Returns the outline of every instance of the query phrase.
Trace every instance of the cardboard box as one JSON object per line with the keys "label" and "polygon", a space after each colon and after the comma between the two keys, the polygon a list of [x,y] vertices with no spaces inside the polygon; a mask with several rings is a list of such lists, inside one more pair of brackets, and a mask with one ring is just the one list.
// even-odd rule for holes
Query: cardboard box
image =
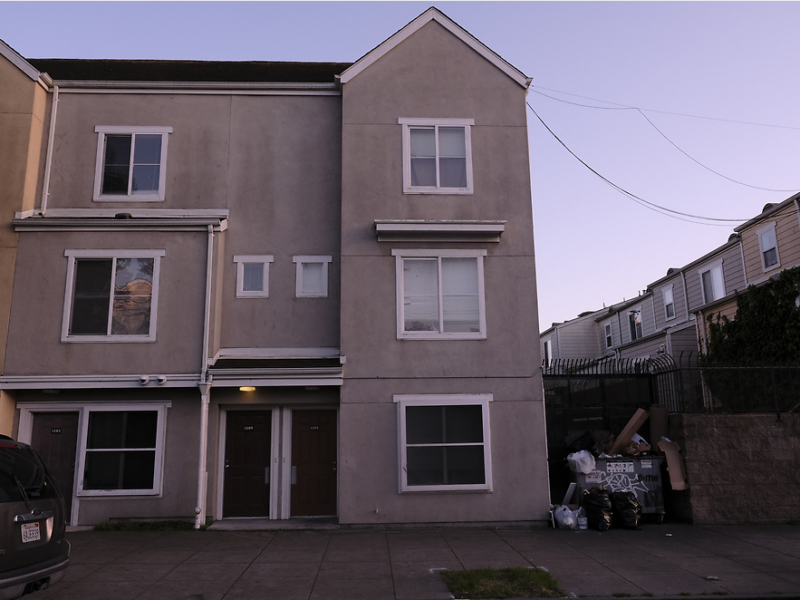
{"label": "cardboard box", "polygon": [[622,431],[616,438],[608,454],[612,456],[619,454],[621,449],[630,441],[633,435],[637,432],[644,422],[649,418],[649,412],[642,409],[638,409]]}
{"label": "cardboard box", "polygon": [[666,455],[667,467],[670,479],[670,484],[673,490],[679,491],[688,489],[688,484],[686,481],[686,475],[684,463],[681,455],[679,445],[675,442],[665,439],[661,439],[657,444],[659,449]]}

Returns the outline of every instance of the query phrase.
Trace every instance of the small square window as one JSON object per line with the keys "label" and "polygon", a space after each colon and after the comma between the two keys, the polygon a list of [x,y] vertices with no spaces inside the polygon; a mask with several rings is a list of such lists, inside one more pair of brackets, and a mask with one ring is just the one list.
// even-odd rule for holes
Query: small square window
{"label": "small square window", "polygon": [[405,119],[398,119],[403,129],[403,192],[409,194],[473,194],[471,143],[471,126],[475,124],[473,119]]}
{"label": "small square window", "polygon": [[84,342],[107,341],[155,341],[157,294],[160,262],[165,251],[121,251],[67,250],[64,254],[69,258],[67,278],[67,292],[62,329],[62,341],[80,341]]}
{"label": "small square window", "polygon": [[269,255],[236,255],[233,259],[237,266],[237,284],[236,297],[241,298],[266,298],[269,294],[269,265],[273,260],[273,256]]}
{"label": "small square window", "polygon": [[490,491],[492,486],[490,430],[489,425],[489,404],[492,399],[491,394],[468,395],[396,395],[393,400],[398,404],[398,413],[400,437],[400,461],[399,468],[401,492],[426,491],[450,491],[461,490]]}
{"label": "small square window", "polygon": [[332,261],[332,256],[294,256],[293,261],[296,265],[296,297],[301,298],[323,298],[328,296],[328,266]]}
{"label": "small square window", "polygon": [[172,127],[136,127],[98,126],[94,130],[99,134],[93,199],[97,201],[163,201],[165,196],[165,180],[168,134],[172,132]]}

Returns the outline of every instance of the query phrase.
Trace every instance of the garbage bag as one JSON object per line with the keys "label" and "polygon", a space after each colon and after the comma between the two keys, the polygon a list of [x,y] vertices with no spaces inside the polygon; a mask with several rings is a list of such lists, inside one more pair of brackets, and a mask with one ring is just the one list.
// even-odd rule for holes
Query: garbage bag
{"label": "garbage bag", "polygon": [[629,529],[640,529],[639,524],[642,512],[642,506],[635,494],[630,491],[619,491],[610,493],[611,500],[613,508],[614,524]]}
{"label": "garbage bag", "polygon": [[596,461],[593,455],[585,449],[578,452],[569,454],[567,458],[570,470],[574,472],[587,474],[595,470]]}
{"label": "garbage bag", "polygon": [[559,528],[572,529],[576,529],[578,525],[577,521],[576,512],[563,505],[556,508],[554,512],[554,516],[556,523]]}
{"label": "garbage bag", "polygon": [[609,493],[601,488],[593,488],[585,491],[582,500],[582,507],[584,508],[587,518],[587,524],[589,528],[596,529],[602,532],[608,531],[611,527],[613,514],[613,508]]}

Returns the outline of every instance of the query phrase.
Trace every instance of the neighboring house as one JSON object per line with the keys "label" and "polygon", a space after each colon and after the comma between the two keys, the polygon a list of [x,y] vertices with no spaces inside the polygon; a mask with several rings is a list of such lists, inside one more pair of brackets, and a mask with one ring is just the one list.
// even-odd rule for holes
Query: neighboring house
{"label": "neighboring house", "polygon": [[[0,40],[0,155],[2,162],[0,175],[0,376],[3,372],[15,265],[18,247],[18,235],[11,226],[11,221],[15,213],[33,208],[37,200],[37,183],[42,155],[44,126],[47,116],[45,108],[49,81],[46,75],[41,74],[12,49]],[[14,423],[14,399],[0,387],[0,434],[11,435]]]}
{"label": "neighboring house", "polygon": [[757,285],[765,281],[780,271],[800,265],[800,193],[778,204],[767,204],[761,214],[734,229],[741,236],[745,268],[746,284]]}
{"label": "neighboring house", "polygon": [[20,240],[2,389],[15,400],[17,437],[64,459],[57,469],[71,503],[71,524],[91,525],[115,518],[195,518],[197,523],[235,517],[290,518],[334,516],[342,523],[385,523],[545,521],[549,508],[542,382],[535,336],[538,332],[525,97],[530,80],[433,7],[353,64],[78,60],[28,60],[30,69],[51,75],[47,104],[53,116],[42,138],[51,142],[40,182],[42,203],[20,211],[13,223]]}

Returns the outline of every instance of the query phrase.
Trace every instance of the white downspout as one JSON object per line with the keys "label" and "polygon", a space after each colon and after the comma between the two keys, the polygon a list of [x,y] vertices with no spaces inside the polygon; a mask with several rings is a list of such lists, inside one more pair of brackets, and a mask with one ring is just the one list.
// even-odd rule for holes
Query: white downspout
{"label": "white downspout", "polygon": [[211,291],[213,255],[213,225],[208,225],[207,262],[204,320],[203,329],[202,358],[199,387],[201,395],[201,400],[199,458],[197,481],[197,496],[196,515],[194,528],[198,529],[205,524],[207,508],[207,483],[208,479],[207,466],[208,432],[208,422],[211,382],[211,378],[208,372],[208,346],[209,342]]}
{"label": "white downspout", "polygon": [[46,211],[49,192],[49,188],[54,140],[57,115],[57,107],[59,100],[59,88],[57,85],[53,87],[53,99],[51,109],[51,115],[50,126],[48,136],[48,143],[44,176],[42,196],[40,208],[40,213],[43,217]]}

